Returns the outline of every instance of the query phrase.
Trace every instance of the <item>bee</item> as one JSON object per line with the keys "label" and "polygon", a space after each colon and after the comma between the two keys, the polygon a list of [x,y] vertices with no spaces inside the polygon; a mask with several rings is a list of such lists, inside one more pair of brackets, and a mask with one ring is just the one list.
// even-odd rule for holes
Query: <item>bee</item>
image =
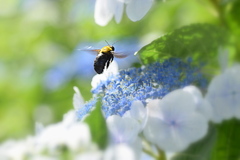
{"label": "bee", "polygon": [[97,53],[97,55],[94,61],[94,69],[98,74],[102,74],[105,68],[107,69],[112,61],[113,61],[114,57],[119,58],[124,58],[128,55],[126,55],[119,53],[113,51],[115,50],[114,46],[108,44],[108,42],[106,41],[108,45],[109,46],[105,46],[102,48],[101,49],[89,50],[87,51],[93,51]]}

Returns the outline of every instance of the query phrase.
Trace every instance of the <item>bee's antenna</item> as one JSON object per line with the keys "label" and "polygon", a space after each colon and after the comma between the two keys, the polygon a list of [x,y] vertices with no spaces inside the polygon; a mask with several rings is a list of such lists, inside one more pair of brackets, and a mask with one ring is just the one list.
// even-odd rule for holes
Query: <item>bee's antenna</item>
{"label": "bee's antenna", "polygon": [[116,41],[111,45],[113,45],[121,40],[118,40]]}
{"label": "bee's antenna", "polygon": [[110,45],[107,41],[106,39],[105,41],[108,45],[109,47]]}

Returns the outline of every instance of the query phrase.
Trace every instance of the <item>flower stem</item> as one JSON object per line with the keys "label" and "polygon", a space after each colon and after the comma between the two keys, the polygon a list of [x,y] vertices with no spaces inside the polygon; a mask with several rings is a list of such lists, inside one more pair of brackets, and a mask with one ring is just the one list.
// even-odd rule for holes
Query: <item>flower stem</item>
{"label": "flower stem", "polygon": [[167,160],[167,158],[165,152],[163,150],[156,146],[156,147],[158,151],[158,155],[159,153],[158,158],[157,160]]}

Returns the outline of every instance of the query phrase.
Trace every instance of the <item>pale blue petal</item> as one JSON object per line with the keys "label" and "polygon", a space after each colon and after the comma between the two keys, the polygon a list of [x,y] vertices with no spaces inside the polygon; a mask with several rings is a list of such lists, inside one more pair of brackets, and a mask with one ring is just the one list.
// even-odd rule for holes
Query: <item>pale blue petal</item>
{"label": "pale blue petal", "polygon": [[134,21],[134,22],[139,20],[143,18],[147,13],[150,9],[153,3],[153,0],[132,0],[127,4],[126,11],[126,12],[130,20]]}
{"label": "pale blue petal", "polygon": [[114,0],[96,0],[95,7],[94,17],[95,21],[98,25],[104,26],[107,25],[107,24],[112,18],[114,14],[114,12],[111,8],[116,5],[115,4],[116,1]]}
{"label": "pale blue petal", "polygon": [[114,16],[115,16],[115,20],[117,23],[121,23],[120,22],[122,18],[124,7],[124,3],[119,1],[117,1],[116,4]]}

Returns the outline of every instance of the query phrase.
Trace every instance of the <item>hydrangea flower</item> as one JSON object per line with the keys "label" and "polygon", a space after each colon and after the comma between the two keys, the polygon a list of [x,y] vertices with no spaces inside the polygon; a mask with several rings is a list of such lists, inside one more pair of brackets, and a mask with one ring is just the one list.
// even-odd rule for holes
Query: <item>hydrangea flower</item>
{"label": "hydrangea flower", "polygon": [[211,81],[207,91],[206,98],[210,103],[212,105],[213,113],[213,121],[217,123],[219,123],[223,120],[233,118],[233,117],[240,118],[240,65],[237,65],[225,70],[222,74],[215,77]]}
{"label": "hydrangea flower", "polygon": [[22,159],[26,159],[28,156],[33,154],[32,149],[34,146],[34,138],[32,137],[27,137],[26,139],[15,141],[17,140],[9,140],[0,145],[0,155],[1,159],[7,160],[8,159],[18,160]]}
{"label": "hydrangea flower", "polygon": [[94,17],[97,24],[103,26],[107,25],[108,22],[114,17],[117,23],[118,23],[121,21],[123,13],[124,7],[125,4],[126,6],[126,12],[129,18],[133,21],[137,21],[143,18],[149,10],[151,7],[153,3],[153,0],[96,0]]}
{"label": "hydrangea flower", "polygon": [[85,155],[89,152],[95,157],[101,156],[99,159],[102,157],[102,151],[98,150],[97,146],[91,141],[91,136],[89,128],[87,124],[81,122],[77,122],[76,119],[75,113],[73,110],[65,114],[63,121],[48,126],[38,130],[36,134],[32,136],[22,140],[16,141],[15,140],[7,141],[0,145],[0,155],[1,159],[11,159],[16,160],[25,159],[29,159],[33,160],[38,159],[49,159],[47,160],[53,159],[57,159],[61,158],[64,152],[69,153],[69,156],[74,157],[81,157]]}
{"label": "hydrangea flower", "polygon": [[204,98],[203,97],[202,93],[201,92],[197,87],[193,86],[188,86],[183,88],[183,91],[185,91],[189,93],[193,96],[196,107],[196,110],[200,113],[205,116],[207,120],[212,120],[213,112],[211,104]]}
{"label": "hydrangea flower", "polygon": [[160,148],[165,151],[176,152],[181,151],[187,148],[191,143],[200,139],[207,133],[208,123],[207,119],[203,115],[196,111],[196,104],[194,101],[194,96],[187,92],[180,89],[177,90],[173,91],[168,94],[160,100],[160,99],[151,100],[147,105],[149,111],[147,124],[144,129],[144,135],[152,144],[156,144]]}
{"label": "hydrangea flower", "polygon": [[75,119],[75,115],[73,111],[71,111],[65,115],[63,121],[59,123],[47,126],[48,127],[41,129],[43,130],[39,132],[35,138],[36,150],[40,152],[45,150],[47,149],[48,150],[50,154],[52,154],[56,153],[58,149],[62,147],[66,147],[70,150],[74,152],[80,151],[79,150],[79,149],[83,150],[89,148],[90,145],[91,147],[91,136],[90,131],[87,125],[83,123],[79,122],[79,124]]}
{"label": "hydrangea flower", "polygon": [[109,116],[106,121],[109,132],[109,133],[111,140],[111,148],[118,148],[117,146],[125,145],[130,148],[133,152],[135,158],[133,159],[139,159],[141,154],[142,145],[141,144],[141,140],[138,136],[138,134],[142,131],[143,127],[143,123],[145,127],[145,123],[147,118],[147,114],[146,109],[140,101],[135,101],[131,107],[131,108],[132,109],[125,113],[123,117],[116,115]]}
{"label": "hydrangea flower", "polygon": [[96,101],[96,97],[101,97],[102,103],[102,109],[104,114],[106,118],[112,115],[116,115],[123,116],[125,112],[129,110],[131,106],[133,101],[139,100],[146,106],[146,100],[149,99],[163,98],[167,93],[176,89],[184,87],[191,84],[197,84],[202,88],[206,87],[206,81],[200,71],[199,73],[199,68],[192,65],[190,61],[185,62],[179,59],[170,59],[160,63],[155,63],[139,68],[132,68],[124,70],[120,70],[118,74],[109,76],[105,81],[101,81],[96,87],[92,89],[93,99],[82,108],[77,111],[77,115],[80,120],[86,113],[91,111],[94,106],[93,102]]}

